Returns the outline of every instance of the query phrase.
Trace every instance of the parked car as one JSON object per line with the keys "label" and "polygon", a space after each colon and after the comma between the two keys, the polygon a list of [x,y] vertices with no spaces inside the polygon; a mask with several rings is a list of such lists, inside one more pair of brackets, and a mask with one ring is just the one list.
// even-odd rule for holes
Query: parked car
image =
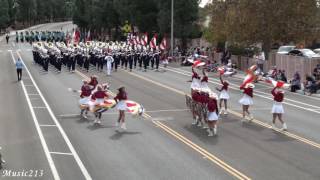
{"label": "parked car", "polygon": [[295,46],[280,46],[277,52],[278,54],[282,54],[287,55],[288,53],[296,48]]}
{"label": "parked car", "polygon": [[316,48],[318,49],[314,49],[313,51],[318,54],[320,54],[320,48]]}
{"label": "parked car", "polygon": [[288,53],[289,55],[298,56],[309,58],[320,58],[320,54],[317,54],[313,51],[309,49],[295,49],[293,50],[292,50]]}

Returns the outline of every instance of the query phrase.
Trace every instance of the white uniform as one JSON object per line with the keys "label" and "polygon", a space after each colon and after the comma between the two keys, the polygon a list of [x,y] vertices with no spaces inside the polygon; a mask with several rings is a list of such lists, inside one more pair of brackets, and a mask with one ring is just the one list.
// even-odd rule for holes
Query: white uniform
{"label": "white uniform", "polygon": [[227,91],[223,89],[220,93],[219,99],[224,99],[228,100],[230,97]]}
{"label": "white uniform", "polygon": [[117,103],[116,108],[119,110],[125,111],[127,109],[126,100],[121,100]]}
{"label": "white uniform", "polygon": [[110,75],[111,73],[112,64],[114,61],[113,57],[109,55],[108,54],[105,58],[106,62],[106,67],[107,75]]}
{"label": "white uniform", "polygon": [[253,101],[252,97],[248,96],[250,95],[244,94],[243,96],[239,101],[240,104],[245,105],[253,105]]}
{"label": "white uniform", "polygon": [[212,112],[208,112],[208,121],[217,121],[219,117],[218,116],[216,112],[216,111]]}
{"label": "white uniform", "polygon": [[284,113],[284,109],[282,104],[283,103],[274,101],[272,108],[271,114],[272,113],[283,114]]}
{"label": "white uniform", "polygon": [[201,87],[200,82],[201,84],[200,79],[194,78],[193,78],[191,84],[191,89],[192,89],[200,88]]}

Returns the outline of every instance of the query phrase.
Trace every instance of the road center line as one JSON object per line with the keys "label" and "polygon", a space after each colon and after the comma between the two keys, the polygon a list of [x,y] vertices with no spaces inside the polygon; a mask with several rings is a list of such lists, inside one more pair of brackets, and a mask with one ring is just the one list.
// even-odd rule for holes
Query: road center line
{"label": "road center line", "polygon": [[[297,105],[287,102],[283,102],[283,104],[284,104],[295,107],[308,111],[310,111],[315,113],[320,114],[320,112],[307,108]],[[262,95],[260,95],[263,94],[270,95],[268,94],[263,92],[257,91],[255,91],[255,96],[261,97],[265,99],[269,99],[269,100],[273,101],[273,98]],[[304,105],[316,108],[320,108],[319,106],[316,106],[308,104],[301,102],[300,102],[286,98],[286,101],[290,101]],[[167,70],[180,74],[187,76],[190,76],[187,74],[182,72],[171,70],[173,69],[167,69]],[[219,81],[214,79],[214,81],[209,80],[209,83],[219,85],[221,85]],[[235,90],[239,91],[239,88],[230,86],[229,88]],[[232,85],[236,86],[235,84]],[[260,94],[258,93],[262,93]]]}
{"label": "road center line", "polygon": [[[185,144],[193,149],[198,152],[209,160],[217,165],[223,169],[228,172],[235,177],[240,180],[250,180],[250,178],[243,174],[215,156],[189,140],[182,135],[158,121],[153,121],[151,116],[146,113],[144,113],[143,116],[146,119],[148,119],[158,127],[170,134]],[[86,79],[90,78],[88,77],[84,74],[76,70],[75,73]],[[172,90],[174,90],[173,87]]]}
{"label": "road center line", "polygon": [[[282,134],[297,140],[304,143],[312,146],[316,148],[320,149],[320,144],[302,137],[295,134],[277,129],[276,131]],[[184,92],[173,88],[163,84],[144,77],[132,72],[129,74],[137,77],[144,80],[159,86],[170,90],[174,89],[173,90],[173,91],[183,96],[187,95]],[[271,128],[271,125],[268,124],[256,119],[255,118],[252,122],[266,128]],[[243,117],[242,116],[240,113],[233,111],[229,109],[229,112],[234,115],[239,117]]]}

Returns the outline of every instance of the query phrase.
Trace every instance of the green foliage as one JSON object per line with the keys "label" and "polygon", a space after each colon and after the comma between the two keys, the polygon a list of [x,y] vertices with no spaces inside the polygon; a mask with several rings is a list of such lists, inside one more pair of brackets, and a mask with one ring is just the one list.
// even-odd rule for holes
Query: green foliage
{"label": "green foliage", "polygon": [[263,44],[263,49],[266,51],[270,50],[272,44],[276,42],[281,42],[286,43],[293,42],[297,43],[301,42],[306,43],[318,37],[320,28],[319,23],[319,9],[316,5],[317,0],[284,0],[280,1],[272,0],[227,0],[223,1],[219,0],[213,0],[210,6],[211,14],[211,21],[210,28],[213,34],[213,41],[219,41],[223,40],[232,43],[239,43],[244,46],[248,46],[252,44],[262,42]]}
{"label": "green foliage", "polygon": [[9,8],[8,1],[6,0],[0,0],[0,29],[5,28],[7,25],[10,19],[9,18]]}

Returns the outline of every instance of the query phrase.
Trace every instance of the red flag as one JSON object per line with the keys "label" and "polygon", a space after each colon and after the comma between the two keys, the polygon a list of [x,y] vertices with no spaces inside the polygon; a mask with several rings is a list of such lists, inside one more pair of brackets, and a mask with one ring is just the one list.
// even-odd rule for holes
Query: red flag
{"label": "red flag", "polygon": [[148,33],[144,33],[142,36],[141,41],[142,45],[146,46],[148,42]]}
{"label": "red flag", "polygon": [[277,81],[271,78],[268,79],[267,79],[264,81],[273,85],[273,87],[281,88],[285,87],[289,87],[291,85],[282,81]]}
{"label": "red flag", "polygon": [[140,35],[137,35],[135,40],[137,45],[140,45],[141,44],[141,40],[139,36]]}
{"label": "red flag", "polygon": [[73,38],[73,42],[74,44],[78,44],[80,40],[80,32],[81,31],[77,30],[75,32],[74,30]]}
{"label": "red flag", "polygon": [[198,67],[203,66],[207,63],[200,61],[202,60],[195,60],[192,66],[193,67]]}
{"label": "red flag", "polygon": [[219,67],[218,70],[221,76],[222,75],[225,73],[225,69],[223,67]]}
{"label": "red flag", "polygon": [[258,66],[254,65],[252,66],[246,71],[247,75],[246,75],[244,80],[240,87],[241,88],[245,87],[247,84],[252,82],[256,78],[254,74],[254,71],[258,68],[256,67]]}
{"label": "red flag", "polygon": [[161,50],[166,50],[167,48],[167,39],[168,38],[164,37],[161,42],[160,47]]}
{"label": "red flag", "polygon": [[91,40],[91,36],[90,29],[87,34],[86,41],[90,41]]}
{"label": "red flag", "polygon": [[155,34],[151,40],[149,44],[152,49],[156,49],[156,48],[157,44],[156,46],[157,40],[157,34]]}

